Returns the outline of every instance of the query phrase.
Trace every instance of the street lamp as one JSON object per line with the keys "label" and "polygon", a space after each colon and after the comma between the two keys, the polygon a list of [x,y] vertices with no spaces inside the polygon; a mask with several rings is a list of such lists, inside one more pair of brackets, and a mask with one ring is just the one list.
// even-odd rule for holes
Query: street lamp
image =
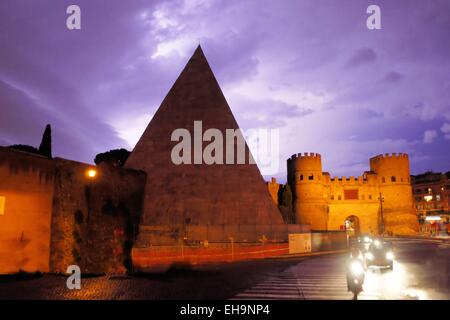
{"label": "street lamp", "polygon": [[380,203],[380,213],[378,225],[379,225],[379,233],[381,236],[384,232],[384,225],[383,208],[384,196],[382,196],[381,191],[378,198],[378,199]]}
{"label": "street lamp", "polygon": [[92,181],[96,178],[97,174],[97,170],[94,168],[90,168],[86,170],[85,174],[89,181],[87,189],[85,190],[86,194],[87,206],[87,221],[89,224],[90,216],[90,205],[91,199],[92,185]]}
{"label": "street lamp", "polygon": [[86,176],[91,179],[95,178],[97,174],[97,171],[95,169],[91,168],[86,171]]}

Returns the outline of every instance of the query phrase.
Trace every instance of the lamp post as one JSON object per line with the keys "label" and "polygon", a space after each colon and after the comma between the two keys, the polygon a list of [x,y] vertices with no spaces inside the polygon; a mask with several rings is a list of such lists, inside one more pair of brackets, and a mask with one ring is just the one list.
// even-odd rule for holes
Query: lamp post
{"label": "lamp post", "polygon": [[382,196],[381,191],[378,198],[378,199],[380,203],[380,212],[378,226],[380,236],[381,235],[384,233],[384,223],[383,208],[384,196]]}
{"label": "lamp post", "polygon": [[97,172],[95,168],[88,168],[90,169],[86,170],[86,176],[88,179],[88,192],[86,193],[87,199],[86,198],[87,204],[87,221],[89,224],[90,216],[90,205],[91,199],[92,185],[92,181],[96,178],[97,174]]}

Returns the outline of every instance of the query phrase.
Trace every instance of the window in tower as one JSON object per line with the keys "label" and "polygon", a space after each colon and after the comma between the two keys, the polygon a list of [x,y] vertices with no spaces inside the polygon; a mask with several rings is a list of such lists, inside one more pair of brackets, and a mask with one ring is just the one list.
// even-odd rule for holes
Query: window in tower
{"label": "window in tower", "polygon": [[396,182],[396,177],[395,176],[391,176],[391,182]]}
{"label": "window in tower", "polygon": [[300,174],[300,178],[299,176],[300,181],[303,181],[303,174]]}
{"label": "window in tower", "polygon": [[346,189],[348,190],[344,190],[344,199],[347,200],[358,200],[359,198],[359,190],[357,189]]}
{"label": "window in tower", "polygon": [[313,180],[314,178],[313,174],[312,173],[309,177],[308,175],[308,180]]}
{"label": "window in tower", "polygon": [[385,183],[385,177],[382,177],[382,183]]}

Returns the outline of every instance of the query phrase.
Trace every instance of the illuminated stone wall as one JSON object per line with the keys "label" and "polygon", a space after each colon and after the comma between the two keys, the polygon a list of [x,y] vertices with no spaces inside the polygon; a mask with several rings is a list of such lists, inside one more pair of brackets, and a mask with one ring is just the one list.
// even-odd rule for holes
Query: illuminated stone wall
{"label": "illuminated stone wall", "polygon": [[53,204],[53,210],[51,254],[51,270],[55,272],[64,272],[69,264],[77,264],[86,273],[110,273],[123,272],[131,266],[130,255],[133,241],[141,215],[143,191],[145,186],[145,174],[141,172],[112,167],[107,165],[94,166],[97,173],[95,178],[89,178],[85,173],[91,166],[81,163],[58,159],[55,180],[55,200]]}
{"label": "illuminated stone wall", "polygon": [[[346,219],[353,216],[358,218],[360,231],[364,233],[378,233],[380,229],[381,211],[383,215],[385,232],[395,234],[412,234],[418,231],[418,221],[413,205],[413,201],[409,167],[409,160],[407,154],[388,154],[376,156],[370,159],[370,170],[365,172],[360,177],[330,177],[329,173],[322,171],[321,155],[313,153],[295,154],[288,161],[288,181],[293,191],[297,223],[310,224],[312,230],[338,230],[342,228]],[[380,204],[380,195],[382,200]]]}
{"label": "illuminated stone wall", "polygon": [[[122,272],[132,264],[130,260],[132,244],[142,210],[143,193],[146,177],[145,173],[105,165],[95,166],[58,158],[50,159],[41,156],[0,147],[0,196],[6,200],[4,210],[0,215],[0,273],[31,272],[50,272],[65,273],[67,266],[74,264],[80,266],[83,273],[93,273]],[[91,179],[85,174],[89,168],[94,168],[97,175]]]}
{"label": "illuminated stone wall", "polygon": [[267,186],[271,197],[275,204],[278,205],[279,199],[279,193],[282,186],[281,184],[277,183],[276,178],[272,178],[270,182],[267,182]]}
{"label": "illuminated stone wall", "polygon": [[52,161],[42,156],[33,155],[0,147],[0,197],[4,197],[4,209],[0,214],[0,274],[11,273],[22,271],[29,272],[42,271],[49,271],[50,245],[50,230],[52,209],[54,165]]}

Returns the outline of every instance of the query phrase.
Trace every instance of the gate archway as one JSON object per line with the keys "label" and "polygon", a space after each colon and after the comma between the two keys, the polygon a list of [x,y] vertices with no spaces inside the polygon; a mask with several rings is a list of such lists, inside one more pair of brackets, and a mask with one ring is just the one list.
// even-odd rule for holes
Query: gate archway
{"label": "gate archway", "polygon": [[344,222],[345,228],[349,236],[355,236],[359,235],[360,231],[360,222],[358,217],[354,215],[351,215],[347,217]]}

